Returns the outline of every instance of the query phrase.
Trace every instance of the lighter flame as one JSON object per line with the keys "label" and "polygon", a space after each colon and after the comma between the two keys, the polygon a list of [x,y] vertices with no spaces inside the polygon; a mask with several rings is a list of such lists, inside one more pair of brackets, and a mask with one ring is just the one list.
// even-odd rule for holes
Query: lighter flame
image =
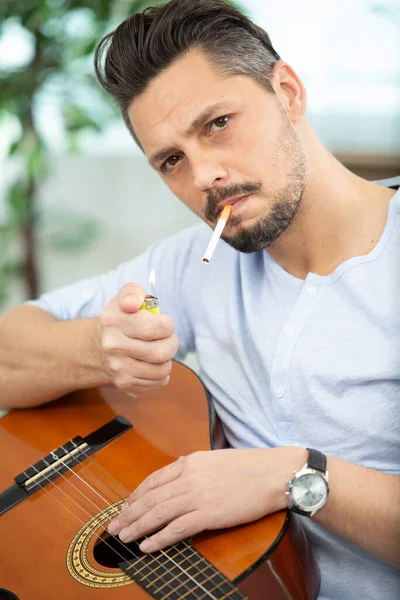
{"label": "lighter flame", "polygon": [[150,272],[149,277],[149,284],[153,286],[155,286],[156,278],[154,269],[153,268]]}

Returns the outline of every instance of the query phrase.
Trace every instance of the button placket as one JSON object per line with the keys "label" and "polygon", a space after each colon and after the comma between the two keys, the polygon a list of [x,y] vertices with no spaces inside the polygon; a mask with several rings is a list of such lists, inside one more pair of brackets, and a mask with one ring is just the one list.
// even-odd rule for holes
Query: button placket
{"label": "button placket", "polygon": [[312,285],[308,285],[306,288],[306,292],[307,296],[311,297],[316,296],[318,292],[318,288],[316,286]]}
{"label": "button placket", "polygon": [[273,393],[276,398],[283,398],[283,397],[285,394],[285,389],[283,385],[278,385],[273,389]]}
{"label": "button placket", "polygon": [[308,318],[313,311],[320,298],[322,290],[315,285],[305,282],[305,283],[282,328],[278,338],[276,349],[271,371],[271,386],[272,398],[275,398],[276,412],[279,422],[279,434],[282,441],[289,442],[289,441],[296,442],[295,435],[292,425],[293,417],[292,404],[294,400],[290,386],[290,366],[293,353]]}

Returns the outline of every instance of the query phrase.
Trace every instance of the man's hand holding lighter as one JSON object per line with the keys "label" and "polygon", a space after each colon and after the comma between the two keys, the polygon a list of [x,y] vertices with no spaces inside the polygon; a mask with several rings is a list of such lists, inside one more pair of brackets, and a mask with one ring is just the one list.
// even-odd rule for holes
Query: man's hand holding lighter
{"label": "man's hand holding lighter", "polygon": [[162,387],[167,385],[172,367],[172,359],[176,354],[179,344],[178,338],[174,333],[174,323],[168,315],[162,314],[154,314],[140,308],[145,300],[146,292],[138,285],[134,283],[128,283],[122,287],[119,293],[112,298],[105,308],[100,319],[100,342],[106,370],[112,382],[117,387],[135,398],[144,392]]}

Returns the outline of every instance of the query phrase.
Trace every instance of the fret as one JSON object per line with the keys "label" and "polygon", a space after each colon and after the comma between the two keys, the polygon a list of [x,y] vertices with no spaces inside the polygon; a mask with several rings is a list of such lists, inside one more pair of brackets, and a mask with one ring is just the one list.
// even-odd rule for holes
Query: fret
{"label": "fret", "polygon": [[[151,580],[147,579],[153,575],[154,571],[151,567],[148,567],[148,573],[144,573],[143,569],[141,568],[142,576],[137,578],[135,571],[129,571],[130,565],[126,563],[120,565],[121,569],[126,573],[141,587],[147,591],[152,598],[157,598],[150,589],[151,585]],[[167,592],[168,596],[168,600],[180,600],[180,594],[174,591],[168,579],[170,574],[170,570],[165,562],[158,565],[164,568],[164,572],[162,576],[167,579],[166,584],[170,590]],[[161,555],[148,562],[150,563],[159,562],[159,558],[163,556]],[[152,555],[144,555],[148,558]]]}
{"label": "fret", "polygon": [[[169,577],[169,582],[176,580],[179,576],[183,574],[183,573],[182,569],[177,566],[174,565],[169,571],[169,575],[171,575],[170,579]],[[151,582],[150,586],[154,586],[160,579],[163,576],[158,576],[156,579]],[[197,563],[192,564],[188,569],[184,569],[185,574],[189,572],[191,568],[195,566]],[[160,592],[163,587],[167,584],[162,584],[164,585],[160,588],[156,589],[155,592],[156,593]],[[174,571],[177,571],[176,575],[174,575]],[[197,561],[198,563],[201,562],[202,561]]]}
{"label": "fret", "polygon": [[[215,571],[214,567],[210,564],[207,564],[204,569],[201,570],[197,569],[195,574],[191,573],[190,572],[192,568],[193,567],[197,566],[198,563],[202,562],[204,562],[199,560],[197,563],[192,564],[189,568],[185,569],[185,573],[190,573],[191,576],[196,576],[199,583],[202,583],[208,581],[212,578],[219,576],[221,576],[225,582],[225,578],[221,574],[219,571]],[[203,581],[197,578],[201,575],[205,576],[204,577]],[[211,571],[212,575],[206,574],[207,570]]]}
{"label": "fret", "polygon": [[196,598],[196,600],[207,600],[207,598],[218,598],[218,600],[222,600],[226,599],[233,600],[249,600],[248,596],[244,596],[242,592],[236,588],[233,588],[223,595],[215,595],[217,591],[221,592],[220,588],[211,588],[213,589],[207,590],[208,594],[205,592],[201,595]]}
{"label": "fret", "polygon": [[151,560],[146,562],[147,555],[143,555],[141,558],[133,563],[130,563],[130,565],[127,570],[131,569],[133,567],[139,563],[144,561],[144,565],[139,569],[134,571],[135,576],[140,573],[144,570],[148,568],[152,563],[154,563],[158,562],[158,558],[156,557]]}
{"label": "fret", "polygon": [[123,571],[129,575],[135,582],[143,588],[156,600],[205,600],[209,599],[218,600],[247,600],[242,592],[193,547],[182,542],[165,550],[150,554],[145,554],[139,559],[132,563],[128,561],[120,565]]}
{"label": "fret", "polygon": [[[196,599],[217,598],[219,600],[223,598],[240,599],[244,599],[244,597],[240,591],[228,580],[220,573],[216,572],[214,576],[220,575],[222,580],[220,583],[215,584],[216,582],[211,581],[214,577],[205,578],[201,579],[196,577],[196,582],[190,581],[191,587],[189,590],[184,593],[182,589],[181,589],[185,582],[181,582],[178,586],[173,588],[173,592],[180,592],[180,600],[187,598],[194,598],[188,595],[195,591],[200,592],[200,596],[196,595]],[[169,600],[169,594],[167,593],[158,600]],[[236,592],[236,596],[232,595]]]}
{"label": "fret", "polygon": [[[179,557],[180,558],[189,559],[193,556],[197,558],[198,556],[195,552],[193,555],[192,548],[190,547],[186,547],[182,545],[183,546],[178,549],[176,545],[171,547],[163,551],[165,553],[163,554],[167,554],[169,558],[174,560]],[[188,557],[184,554],[187,552],[190,551],[191,553]],[[175,554],[171,554],[172,551],[175,551]]]}
{"label": "fret", "polygon": [[[210,578],[203,581],[198,582],[204,587],[204,583],[208,582],[209,581],[218,575],[220,575],[220,573],[219,572],[215,572]],[[200,587],[199,590],[204,594],[198,597],[199,598],[206,598],[211,596],[205,593]],[[187,592],[182,596],[181,595],[182,600],[187,597],[188,593],[191,593],[189,592],[191,591]],[[208,590],[206,591],[210,591],[212,590]]]}
{"label": "fret", "polygon": [[[179,558],[183,557],[185,559],[189,560],[192,558],[198,558],[201,556],[197,552],[192,546],[188,546],[181,543],[179,546],[177,545],[172,546],[163,551],[171,558],[175,560],[178,556]],[[171,554],[173,550],[176,554]]]}
{"label": "fret", "polygon": [[[174,563],[182,569],[187,570],[194,566],[198,565],[203,562],[205,568],[211,567],[212,568],[214,567],[201,555],[196,551],[192,552],[187,558],[184,555],[185,550],[183,550],[181,554],[177,553],[180,559],[183,555],[183,560],[175,560],[175,556],[171,557]],[[196,559],[195,563],[192,562],[191,559]]]}
{"label": "fret", "polygon": [[[149,585],[152,586],[162,577],[165,575],[165,570],[167,570],[169,576],[173,576],[173,572],[176,568],[180,573],[184,572],[180,569],[173,563],[170,564],[166,561],[162,555],[158,558],[158,564],[152,569],[150,571],[149,575],[155,576],[155,578],[152,577],[151,582],[149,582]],[[141,579],[147,576],[145,575]]]}
{"label": "fret", "polygon": [[[237,590],[234,589],[232,590],[223,596],[219,598],[221,599],[219,600],[225,600],[226,598],[230,598],[232,600],[234,594],[236,594]],[[241,596],[240,596],[241,598],[243,597]]]}
{"label": "fret", "polygon": [[[244,598],[241,592],[236,588],[232,582],[228,579],[210,563],[207,562],[207,567],[200,573],[205,576],[204,579],[200,578],[197,578],[198,583],[209,592],[222,594],[226,594],[235,591],[239,594],[236,598]],[[199,598],[206,598],[206,593]],[[218,599],[223,596],[218,595]]]}
{"label": "fret", "polygon": [[[175,568],[170,570],[172,575],[174,570],[178,571],[178,573],[172,577],[169,581],[170,583],[176,580],[179,576],[183,574],[181,570],[178,570],[176,566]],[[203,581],[197,581],[201,584],[214,578],[221,575],[218,571],[213,573],[210,577],[206,577]],[[204,575],[208,569],[212,570],[212,566],[208,564],[205,569],[196,572],[195,576],[198,577],[198,575]],[[186,574],[189,573],[192,567],[193,567],[198,563],[195,563],[183,572]],[[166,584],[164,584],[154,592],[158,593],[162,591]],[[199,563],[202,561],[196,561]],[[156,582],[154,582],[150,585],[152,585]],[[174,588],[177,589],[179,588]]]}

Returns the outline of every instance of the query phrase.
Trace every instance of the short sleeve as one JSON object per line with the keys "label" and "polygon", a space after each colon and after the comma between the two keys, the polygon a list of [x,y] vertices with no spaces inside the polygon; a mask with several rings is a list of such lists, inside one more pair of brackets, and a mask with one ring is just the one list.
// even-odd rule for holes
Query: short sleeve
{"label": "short sleeve", "polygon": [[[197,236],[198,225],[178,234],[155,243],[145,252],[134,259],[120,264],[116,269],[101,275],[74,283],[42,295],[37,299],[25,303],[41,308],[60,320],[69,320],[87,317],[100,316],[104,308],[114,295],[128,282],[138,283],[146,290],[158,296],[161,312],[169,314],[175,323],[175,330],[180,342],[178,358],[183,359],[186,354],[194,350],[193,327],[189,321],[186,309],[187,292],[190,288],[190,284],[187,280],[190,255]],[[156,278],[154,289],[149,289],[149,275],[151,270],[155,270]]]}

